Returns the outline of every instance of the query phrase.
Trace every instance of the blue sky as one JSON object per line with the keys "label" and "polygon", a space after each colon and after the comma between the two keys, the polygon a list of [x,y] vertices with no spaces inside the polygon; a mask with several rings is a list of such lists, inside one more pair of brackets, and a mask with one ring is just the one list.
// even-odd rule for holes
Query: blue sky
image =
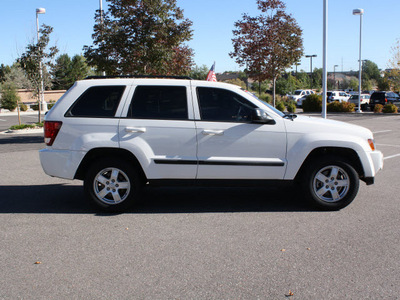
{"label": "blue sky", "polygon": [[[39,16],[39,22],[52,26],[55,30],[51,36],[51,45],[56,44],[62,53],[67,53],[71,56],[75,54],[81,54],[83,45],[91,45],[95,11],[99,6],[99,0],[70,0],[66,1],[48,0],[1,0],[0,21],[1,26],[0,39],[0,63],[11,64],[24,52],[26,45],[36,37],[36,19],[35,8],[46,7],[46,14]],[[339,65],[335,71],[348,70],[358,70],[358,54],[360,17],[351,15],[354,8],[363,8],[365,12],[363,19],[362,59],[368,59],[378,64],[381,69],[387,68],[388,60],[392,57],[391,48],[400,37],[400,21],[398,15],[400,11],[400,0],[330,0],[328,6],[328,70],[333,72],[333,65]],[[185,16],[193,21],[194,36],[188,45],[195,50],[195,62],[198,66],[204,64],[209,67],[216,60],[216,72],[242,70],[228,55],[232,50],[232,37],[233,24],[245,13],[255,16],[259,14],[256,5],[256,0],[177,0],[178,6],[184,9]],[[313,67],[322,67],[322,10],[323,0],[286,0],[287,12],[291,13],[302,29],[305,54],[318,54],[313,60]],[[299,69],[310,70],[310,61],[303,56]],[[103,8],[107,10],[107,2],[103,0]]]}

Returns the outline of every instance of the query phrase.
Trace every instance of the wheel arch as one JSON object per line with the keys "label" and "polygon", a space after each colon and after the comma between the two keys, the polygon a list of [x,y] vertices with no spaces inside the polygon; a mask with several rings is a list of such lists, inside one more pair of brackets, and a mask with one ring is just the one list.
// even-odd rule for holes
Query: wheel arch
{"label": "wheel arch", "polygon": [[364,179],[364,171],[362,166],[361,161],[356,151],[352,149],[348,148],[334,147],[318,147],[320,148],[313,149],[306,158],[303,162],[300,168],[295,177],[295,181],[299,181],[301,179],[302,175],[306,169],[307,165],[318,157],[326,156],[327,155],[340,157],[354,168],[358,174],[360,179]]}
{"label": "wheel arch", "polygon": [[130,151],[118,148],[94,148],[89,151],[85,156],[81,162],[75,174],[74,179],[78,179],[83,180],[87,171],[89,166],[95,161],[104,157],[108,157],[113,156],[123,159],[129,162],[129,161],[133,163],[137,169],[141,177],[147,182],[147,178],[137,158]]}

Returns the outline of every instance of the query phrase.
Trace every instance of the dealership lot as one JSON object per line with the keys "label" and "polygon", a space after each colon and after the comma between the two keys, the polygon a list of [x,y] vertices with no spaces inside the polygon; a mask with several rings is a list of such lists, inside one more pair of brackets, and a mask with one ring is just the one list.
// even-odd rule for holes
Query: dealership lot
{"label": "dealership lot", "polygon": [[0,230],[2,271],[0,277],[0,299],[24,298],[35,299],[230,299],[376,299],[397,298],[399,294],[400,262],[399,182],[400,168],[400,115],[338,114],[327,117],[367,127],[374,133],[377,146],[385,155],[385,168],[377,175],[375,184],[370,187],[361,182],[359,195],[350,206],[338,212],[318,212],[301,203],[296,190],[281,190],[273,188],[156,188],[145,192],[147,200],[130,213],[110,215],[97,213],[84,202],[82,182],[51,178],[44,174],[40,166],[37,150],[44,146],[41,135],[0,135],[0,167],[3,172],[0,178]]}

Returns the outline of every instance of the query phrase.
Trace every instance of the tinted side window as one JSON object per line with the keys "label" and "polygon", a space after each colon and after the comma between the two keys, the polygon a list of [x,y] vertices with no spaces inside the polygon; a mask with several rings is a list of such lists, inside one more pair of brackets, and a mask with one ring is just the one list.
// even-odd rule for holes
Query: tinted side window
{"label": "tinted side window", "polygon": [[201,119],[207,121],[239,122],[249,122],[253,111],[256,106],[241,96],[231,91],[217,88],[198,87],[197,92],[201,115]]}
{"label": "tinted side window", "polygon": [[187,120],[188,118],[188,112],[186,91],[186,87],[182,86],[137,86],[134,93],[129,110],[128,115],[129,118],[146,119]]}
{"label": "tinted side window", "polygon": [[125,86],[96,86],[88,89],[78,98],[70,108],[65,115],[67,117],[113,117],[117,109],[123,93],[125,89]]}

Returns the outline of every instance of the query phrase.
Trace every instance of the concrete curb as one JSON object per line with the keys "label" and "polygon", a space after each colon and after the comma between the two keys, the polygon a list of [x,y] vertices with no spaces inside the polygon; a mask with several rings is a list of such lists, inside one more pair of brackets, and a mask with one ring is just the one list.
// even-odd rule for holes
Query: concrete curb
{"label": "concrete curb", "polygon": [[0,134],[33,134],[44,133],[43,128],[38,128],[36,129],[30,129],[12,130],[7,130],[0,132]]}

